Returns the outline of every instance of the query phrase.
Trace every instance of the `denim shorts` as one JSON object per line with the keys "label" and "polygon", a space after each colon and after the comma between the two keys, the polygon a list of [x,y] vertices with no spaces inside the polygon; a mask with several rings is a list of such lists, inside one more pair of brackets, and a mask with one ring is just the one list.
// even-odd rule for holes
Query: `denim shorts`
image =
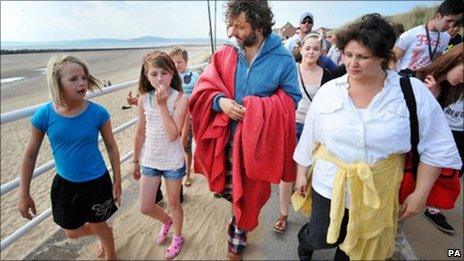
{"label": "denim shorts", "polygon": [[185,174],[185,169],[186,171],[185,163],[182,167],[176,170],[160,170],[148,167],[146,167],[142,165],[141,168],[141,174],[145,176],[152,177],[159,177],[163,176],[165,179],[174,180],[182,179]]}

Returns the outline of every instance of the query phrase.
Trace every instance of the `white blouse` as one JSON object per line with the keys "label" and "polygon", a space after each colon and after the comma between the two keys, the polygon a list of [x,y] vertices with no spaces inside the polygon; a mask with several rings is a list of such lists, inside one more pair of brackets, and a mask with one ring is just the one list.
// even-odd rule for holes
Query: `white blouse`
{"label": "white blouse", "polygon": [[[348,74],[328,82],[318,92],[314,99],[307,115],[302,135],[296,148],[293,157],[296,162],[303,166],[309,166],[314,162],[310,154],[319,143],[325,145],[329,152],[345,162],[350,163],[362,161],[372,164],[384,159],[394,153],[405,153],[411,150],[410,136],[409,112],[399,83],[400,77],[396,72],[388,70],[383,89],[374,97],[368,107],[364,110],[358,110],[350,98],[348,92]],[[410,78],[416,100],[418,111],[420,141],[418,147],[421,162],[434,166],[460,169],[462,164],[454,141],[443,111],[434,97],[422,82],[415,78]],[[312,186],[316,192],[327,198],[331,199],[332,190],[334,179],[338,169],[333,163],[322,160],[316,160],[312,180]],[[349,206],[349,195],[346,194],[346,206]]]}

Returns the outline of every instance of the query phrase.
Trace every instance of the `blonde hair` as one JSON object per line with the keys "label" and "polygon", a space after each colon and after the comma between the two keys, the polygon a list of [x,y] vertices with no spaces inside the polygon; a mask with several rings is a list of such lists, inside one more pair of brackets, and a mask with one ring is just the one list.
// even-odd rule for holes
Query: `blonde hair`
{"label": "blonde hair", "polygon": [[87,63],[79,57],[71,55],[65,54],[59,54],[52,56],[48,62],[47,69],[47,82],[51,98],[55,104],[63,106],[64,102],[62,88],[60,80],[62,76],[60,72],[63,67],[66,63],[75,63],[81,66],[83,69],[87,78],[88,84],[88,89],[92,91],[101,90],[101,82],[96,78],[90,74]]}
{"label": "blonde hair", "polygon": [[180,46],[175,46],[170,50],[169,55],[170,56],[172,57],[177,55],[181,55],[183,59],[187,62],[188,62],[188,53],[186,49],[184,47]]}

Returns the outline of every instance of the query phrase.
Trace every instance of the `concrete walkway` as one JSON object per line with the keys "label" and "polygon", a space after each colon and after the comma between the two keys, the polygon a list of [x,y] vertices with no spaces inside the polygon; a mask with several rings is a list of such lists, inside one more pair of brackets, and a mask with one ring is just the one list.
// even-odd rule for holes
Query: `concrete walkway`
{"label": "concrete walkway", "polygon": [[[455,235],[448,235],[441,232],[437,229],[427,220],[421,214],[406,222],[404,231],[406,236],[407,242],[400,248],[399,248],[392,258],[394,260],[462,260],[463,246],[463,201],[461,192],[456,208],[450,211],[443,212],[456,230]],[[303,215],[294,213],[291,206],[287,230],[285,234],[280,234],[276,233],[272,230],[275,220],[278,216],[279,212],[278,185],[272,185],[272,195],[269,201],[263,209],[259,226],[256,230],[249,234],[249,249],[258,248],[260,253],[263,253],[263,260],[298,260],[297,251],[297,234],[302,225],[310,220]],[[79,251],[90,244],[94,244],[95,239],[90,238],[73,241],[66,240],[62,229],[61,229],[44,244],[25,257],[26,260],[65,260],[76,259],[79,255]],[[314,260],[333,260],[335,249],[330,250],[316,251],[313,257]],[[447,257],[448,249],[457,249],[462,257]],[[126,202],[136,199],[136,195],[131,195],[125,194]],[[123,207],[117,212],[123,212],[125,208]],[[244,258],[246,261],[247,257],[245,252]],[[217,260],[225,258],[221,256]],[[259,239],[263,240],[261,243]]]}

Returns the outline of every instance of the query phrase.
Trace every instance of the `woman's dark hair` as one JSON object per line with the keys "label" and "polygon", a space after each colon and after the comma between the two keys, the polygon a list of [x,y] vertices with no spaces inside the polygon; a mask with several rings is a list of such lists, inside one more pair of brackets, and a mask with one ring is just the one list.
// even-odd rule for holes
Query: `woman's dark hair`
{"label": "woman's dark hair", "polygon": [[377,57],[386,59],[382,64],[382,68],[387,69],[389,60],[393,58],[393,54],[392,50],[396,41],[396,35],[392,26],[378,13],[374,13],[363,16],[360,22],[350,25],[339,33],[337,35],[337,48],[343,52],[347,44],[352,40],[358,41],[370,50]]}
{"label": "woman's dark hair", "polygon": [[447,52],[439,57],[430,65],[424,68],[417,70],[415,76],[423,81],[428,75],[432,75],[436,81],[440,86],[441,91],[438,100],[441,106],[445,107],[455,102],[463,95],[464,89],[463,83],[456,86],[451,86],[446,80],[447,73],[453,69],[457,66],[464,64],[463,49],[464,51],[464,44],[460,43],[452,48]]}
{"label": "woman's dark hair", "polygon": [[263,36],[266,37],[272,32],[272,26],[275,24],[273,20],[273,13],[268,5],[267,0],[251,0],[247,1],[241,0],[235,0],[227,3],[226,20],[228,24],[231,24],[234,19],[235,19],[243,12],[245,15],[247,22],[249,22],[254,30],[258,29],[262,29]]}

